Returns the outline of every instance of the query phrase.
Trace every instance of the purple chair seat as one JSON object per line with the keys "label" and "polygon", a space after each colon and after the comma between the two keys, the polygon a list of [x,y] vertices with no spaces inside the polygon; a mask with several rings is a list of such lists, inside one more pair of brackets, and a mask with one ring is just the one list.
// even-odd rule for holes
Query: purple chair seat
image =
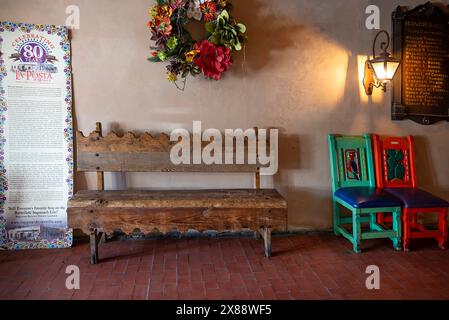
{"label": "purple chair seat", "polygon": [[405,208],[434,208],[449,207],[449,202],[448,202],[425,191],[418,188],[386,188],[385,191],[401,200]]}
{"label": "purple chair seat", "polygon": [[392,207],[402,207],[402,202],[390,194],[378,189],[369,187],[347,187],[345,188],[340,188],[335,192],[335,196],[339,198],[355,208],[369,208]]}

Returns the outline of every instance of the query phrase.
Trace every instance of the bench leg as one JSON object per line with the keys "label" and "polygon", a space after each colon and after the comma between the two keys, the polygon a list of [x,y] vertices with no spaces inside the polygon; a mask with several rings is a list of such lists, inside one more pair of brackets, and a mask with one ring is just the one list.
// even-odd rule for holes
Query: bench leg
{"label": "bench leg", "polygon": [[96,228],[92,228],[91,230],[90,228],[90,263],[93,264],[97,264],[99,259],[98,258],[98,232]]}
{"label": "bench leg", "polygon": [[106,233],[104,232],[99,232],[98,235],[98,245],[101,245],[107,242],[107,240]]}
{"label": "bench leg", "polygon": [[265,227],[260,228],[260,233],[264,241],[264,248],[265,256],[267,257],[271,257],[271,227],[263,226]]}

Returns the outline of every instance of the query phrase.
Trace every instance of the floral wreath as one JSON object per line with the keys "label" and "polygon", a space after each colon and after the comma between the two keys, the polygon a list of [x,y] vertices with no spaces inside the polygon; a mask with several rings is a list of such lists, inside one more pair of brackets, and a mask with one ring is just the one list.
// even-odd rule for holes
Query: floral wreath
{"label": "floral wreath", "polygon": [[[247,28],[242,23],[238,23],[230,14],[232,6],[227,0],[157,0],[157,4],[149,10],[150,20],[147,25],[152,33],[151,40],[155,41],[155,45],[151,47],[151,56],[148,60],[154,62],[168,61],[166,79],[174,83],[178,89],[184,90],[186,81],[188,75],[196,76],[202,73],[206,78],[220,80],[223,72],[227,71],[233,62],[231,55],[232,51],[240,51],[246,40],[245,34]],[[198,21],[204,20],[207,39],[196,42],[184,27],[192,18]],[[184,86],[179,87],[177,82],[181,78]]]}

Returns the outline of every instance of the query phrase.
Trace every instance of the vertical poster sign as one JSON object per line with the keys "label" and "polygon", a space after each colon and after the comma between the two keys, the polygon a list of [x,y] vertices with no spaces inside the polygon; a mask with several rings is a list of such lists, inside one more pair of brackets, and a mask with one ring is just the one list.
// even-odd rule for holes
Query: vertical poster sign
{"label": "vertical poster sign", "polygon": [[73,191],[73,142],[72,119],[72,90],[70,48],[68,29],[63,26],[40,25],[5,22],[0,22],[0,207],[0,247],[4,249],[57,248],[72,246],[72,231],[67,228],[67,216],[66,211],[67,201]]}

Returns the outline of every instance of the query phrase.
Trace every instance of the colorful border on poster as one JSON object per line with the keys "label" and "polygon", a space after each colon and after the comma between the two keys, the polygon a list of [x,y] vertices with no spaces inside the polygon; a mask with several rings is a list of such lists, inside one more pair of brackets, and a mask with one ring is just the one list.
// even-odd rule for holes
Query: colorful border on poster
{"label": "colorful border on poster", "polygon": [[[71,50],[69,38],[68,28],[63,26],[6,22],[0,22],[0,51],[1,51],[3,39],[2,32],[13,32],[20,30],[25,33],[29,33],[34,30],[49,34],[58,35],[60,38],[60,46],[64,53],[63,59],[65,64],[64,71],[66,78],[66,94],[65,98],[66,110],[66,115],[64,132],[64,136],[68,146],[66,159],[68,168],[68,177],[66,181],[68,185],[68,197],[73,196],[73,177],[74,173],[73,154],[73,129],[72,106],[72,83],[71,60]],[[73,230],[69,229],[66,230],[64,237],[58,239],[34,241],[8,241],[6,233],[6,223],[4,207],[7,199],[5,192],[8,188],[8,184],[6,178],[6,168],[4,165],[4,148],[6,141],[4,133],[4,126],[6,119],[7,103],[5,95],[5,89],[2,84],[7,75],[4,58],[0,56],[0,248],[13,250],[45,248],[62,248],[71,247],[73,240]]]}

